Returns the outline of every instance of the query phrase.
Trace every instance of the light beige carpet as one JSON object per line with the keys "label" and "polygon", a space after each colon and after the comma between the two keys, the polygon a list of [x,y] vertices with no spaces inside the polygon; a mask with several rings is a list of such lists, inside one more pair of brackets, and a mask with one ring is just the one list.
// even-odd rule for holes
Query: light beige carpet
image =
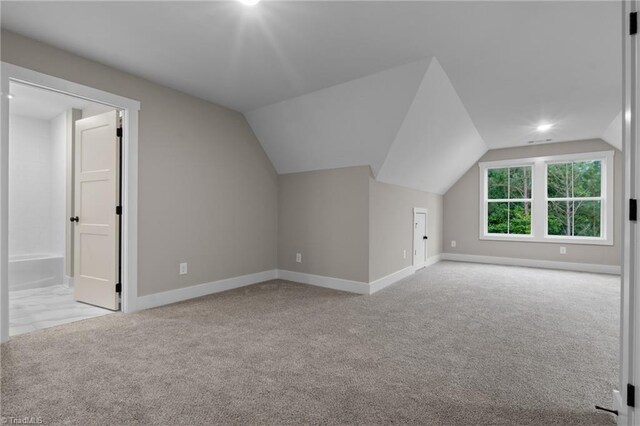
{"label": "light beige carpet", "polygon": [[2,416],[40,416],[46,424],[109,425],[146,424],[435,424],[613,424],[612,416],[594,411],[593,404],[609,405],[617,374],[619,312],[619,279],[613,276],[460,263],[442,262],[372,296],[363,296],[287,282],[274,281],[134,314],[115,314],[21,335],[2,345]]}

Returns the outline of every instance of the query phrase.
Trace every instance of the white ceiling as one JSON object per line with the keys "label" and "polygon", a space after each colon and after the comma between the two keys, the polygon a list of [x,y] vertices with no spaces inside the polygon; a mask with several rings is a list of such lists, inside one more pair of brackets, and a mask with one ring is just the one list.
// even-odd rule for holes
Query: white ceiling
{"label": "white ceiling", "polygon": [[[554,142],[614,135],[609,127],[620,112],[621,76],[621,13],[619,1],[385,2],[289,2],[265,0],[253,8],[235,2],[1,2],[3,27],[245,113],[279,173],[369,163],[378,175],[413,183],[409,186],[424,188],[427,177],[413,170],[393,171],[394,165],[413,161],[407,157],[418,148],[430,158],[420,159],[422,168],[443,164],[440,160],[485,149],[480,140],[490,149],[521,145],[530,140],[552,138]],[[413,104],[412,96],[426,96],[419,86],[426,84],[418,70],[435,56],[443,72],[437,80],[451,83],[442,95],[452,115],[446,116],[427,99]],[[435,113],[448,123],[464,122],[460,129],[429,130],[429,135],[412,138],[407,126],[421,130],[420,120],[432,120]],[[534,129],[542,120],[555,124],[551,132],[541,135]],[[476,143],[473,148],[452,139],[464,134]],[[376,85],[377,78],[388,83]]]}
{"label": "white ceiling", "polygon": [[55,92],[17,83],[10,83],[10,93],[13,97],[10,101],[10,111],[11,115],[17,115],[46,120],[51,120],[66,111],[73,108],[82,110],[93,104],[92,102]]}

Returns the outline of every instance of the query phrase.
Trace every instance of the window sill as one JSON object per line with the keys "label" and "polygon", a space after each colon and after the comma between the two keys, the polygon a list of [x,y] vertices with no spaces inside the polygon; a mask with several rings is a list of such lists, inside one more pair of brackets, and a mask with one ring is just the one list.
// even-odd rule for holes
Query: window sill
{"label": "window sill", "polygon": [[496,241],[519,242],[544,243],[561,244],[584,245],[598,245],[613,246],[614,244],[612,240],[599,238],[579,237],[568,238],[559,236],[560,237],[555,237],[551,236],[542,238],[538,237],[521,235],[516,236],[494,235],[482,235],[478,238],[481,240]]}

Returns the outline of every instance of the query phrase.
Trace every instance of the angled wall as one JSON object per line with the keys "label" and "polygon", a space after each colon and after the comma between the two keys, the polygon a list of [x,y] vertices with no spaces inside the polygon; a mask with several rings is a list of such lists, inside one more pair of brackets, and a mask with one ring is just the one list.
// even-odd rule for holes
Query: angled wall
{"label": "angled wall", "polygon": [[279,174],[362,165],[370,165],[374,172],[378,171],[411,103],[428,65],[426,59],[391,69],[250,111],[245,115]]}
{"label": "angled wall", "polygon": [[384,163],[376,178],[380,181],[440,194],[444,194],[450,186],[454,184],[471,165],[486,152],[487,146],[478,132],[449,79],[437,60],[433,58],[411,105],[387,155]]}

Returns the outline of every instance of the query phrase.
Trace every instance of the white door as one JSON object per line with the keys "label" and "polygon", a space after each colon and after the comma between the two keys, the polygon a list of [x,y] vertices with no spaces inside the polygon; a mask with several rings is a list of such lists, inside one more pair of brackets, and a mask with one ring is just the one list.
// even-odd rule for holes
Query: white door
{"label": "white door", "polygon": [[425,265],[427,256],[427,241],[428,237],[427,232],[427,214],[426,210],[414,211],[414,221],[413,225],[414,229],[413,233],[414,243],[414,249],[413,264],[416,269],[423,267]]}
{"label": "white door", "polygon": [[75,222],[74,253],[74,291],[76,300],[114,310],[118,310],[118,296],[116,289],[118,266],[118,219],[115,208],[118,204],[119,140],[117,133],[117,111],[106,113],[76,121],[75,182],[75,216],[70,219]]}

